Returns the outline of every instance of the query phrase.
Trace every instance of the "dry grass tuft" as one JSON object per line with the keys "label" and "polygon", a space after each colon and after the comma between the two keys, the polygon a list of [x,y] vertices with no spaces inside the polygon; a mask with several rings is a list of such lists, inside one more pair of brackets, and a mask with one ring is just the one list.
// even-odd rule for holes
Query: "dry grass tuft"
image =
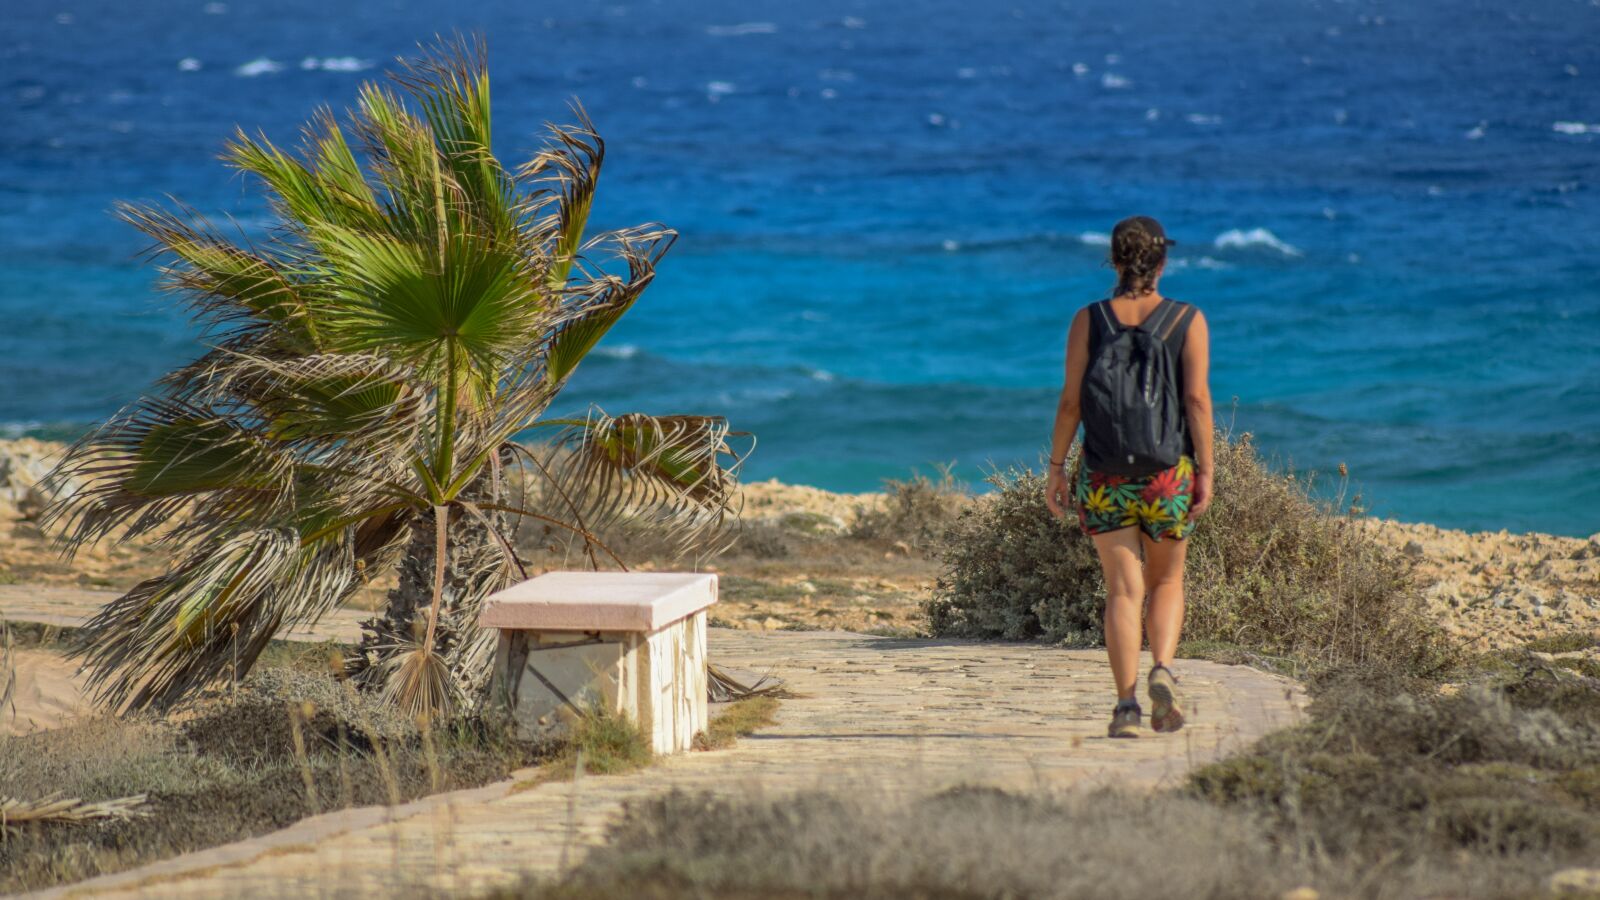
{"label": "dry grass tuft", "polygon": [[696,735],[693,749],[705,751],[725,749],[734,746],[738,739],[775,723],[779,701],[770,695],[760,694],[732,702],[711,720],[706,730]]}
{"label": "dry grass tuft", "polygon": [[893,479],[885,481],[883,498],[880,504],[859,506],[847,533],[853,538],[887,544],[902,544],[913,551],[923,551],[933,546],[973,499],[971,492],[954,478],[951,465],[939,465],[936,479],[919,472],[904,480]]}

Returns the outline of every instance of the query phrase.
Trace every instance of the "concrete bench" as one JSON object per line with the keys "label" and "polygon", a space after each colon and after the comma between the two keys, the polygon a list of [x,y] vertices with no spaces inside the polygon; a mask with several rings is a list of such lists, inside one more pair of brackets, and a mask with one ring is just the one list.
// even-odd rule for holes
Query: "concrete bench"
{"label": "concrete bench", "polygon": [[493,680],[498,697],[510,708],[519,736],[534,740],[559,730],[576,715],[595,707],[615,712],[635,721],[649,738],[656,754],[684,751],[707,725],[706,608],[717,601],[716,574],[579,572],[551,572],[507,588],[486,598],[478,624],[501,630]]}

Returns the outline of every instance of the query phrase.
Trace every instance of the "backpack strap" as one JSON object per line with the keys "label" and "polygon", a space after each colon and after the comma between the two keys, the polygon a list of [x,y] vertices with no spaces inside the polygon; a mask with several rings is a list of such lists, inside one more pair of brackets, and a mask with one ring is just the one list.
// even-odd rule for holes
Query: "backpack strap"
{"label": "backpack strap", "polygon": [[1090,305],[1089,309],[1090,327],[1090,345],[1091,353],[1096,351],[1105,341],[1114,339],[1121,329],[1120,325],[1111,311],[1109,300],[1101,300]]}
{"label": "backpack strap", "polygon": [[1181,342],[1197,311],[1194,305],[1177,301],[1172,301],[1173,306],[1181,308],[1176,315],[1170,317],[1159,334],[1159,338],[1164,342],[1170,342],[1175,338]]}

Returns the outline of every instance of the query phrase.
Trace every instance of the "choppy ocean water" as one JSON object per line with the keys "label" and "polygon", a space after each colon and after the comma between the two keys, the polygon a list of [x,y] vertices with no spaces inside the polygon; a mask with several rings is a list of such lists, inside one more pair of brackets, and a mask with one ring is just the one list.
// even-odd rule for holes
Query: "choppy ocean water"
{"label": "choppy ocean water", "polygon": [[747,474],[861,490],[916,467],[954,459],[971,479],[988,466],[1037,462],[1046,442],[1069,315],[1107,290],[1106,233],[1126,213],[1155,214],[1179,241],[1164,289],[1202,306],[1212,320],[1218,412],[1286,466],[1329,473],[1344,461],[1365,503],[1379,514],[1454,527],[1600,531],[1600,10],[1591,0],[1391,2],[913,2],[319,3],[302,0],[120,3],[53,0],[8,13],[0,50],[0,432],[69,436],[131,400],[160,373],[197,352],[192,329],[154,290],[137,235],[109,218],[111,202],[176,195],[202,211],[260,225],[260,196],[213,158],[236,122],[287,142],[316,106],[350,104],[358,84],[437,31],[481,30],[490,42],[499,152],[515,157],[535,146],[537,126],[580,97],[611,145],[596,224],[664,220],[684,235],[644,300],[589,361],[561,406],[723,414],[761,439]]}

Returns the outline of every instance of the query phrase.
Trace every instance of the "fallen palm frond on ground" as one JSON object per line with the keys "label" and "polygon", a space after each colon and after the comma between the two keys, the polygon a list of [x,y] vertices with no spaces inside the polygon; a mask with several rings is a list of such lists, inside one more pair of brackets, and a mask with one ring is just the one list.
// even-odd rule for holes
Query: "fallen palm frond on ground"
{"label": "fallen palm frond on ground", "polygon": [[112,819],[124,820],[147,815],[147,811],[140,808],[147,803],[147,795],[141,794],[99,802],[86,802],[77,798],[67,798],[58,793],[30,802],[0,795],[0,830],[21,824],[46,823],[76,823]]}
{"label": "fallen palm frond on ground", "polygon": [[768,673],[757,676],[734,672],[714,664],[707,664],[709,699],[713,702],[730,702],[757,696],[784,696],[786,692],[784,680]]}

